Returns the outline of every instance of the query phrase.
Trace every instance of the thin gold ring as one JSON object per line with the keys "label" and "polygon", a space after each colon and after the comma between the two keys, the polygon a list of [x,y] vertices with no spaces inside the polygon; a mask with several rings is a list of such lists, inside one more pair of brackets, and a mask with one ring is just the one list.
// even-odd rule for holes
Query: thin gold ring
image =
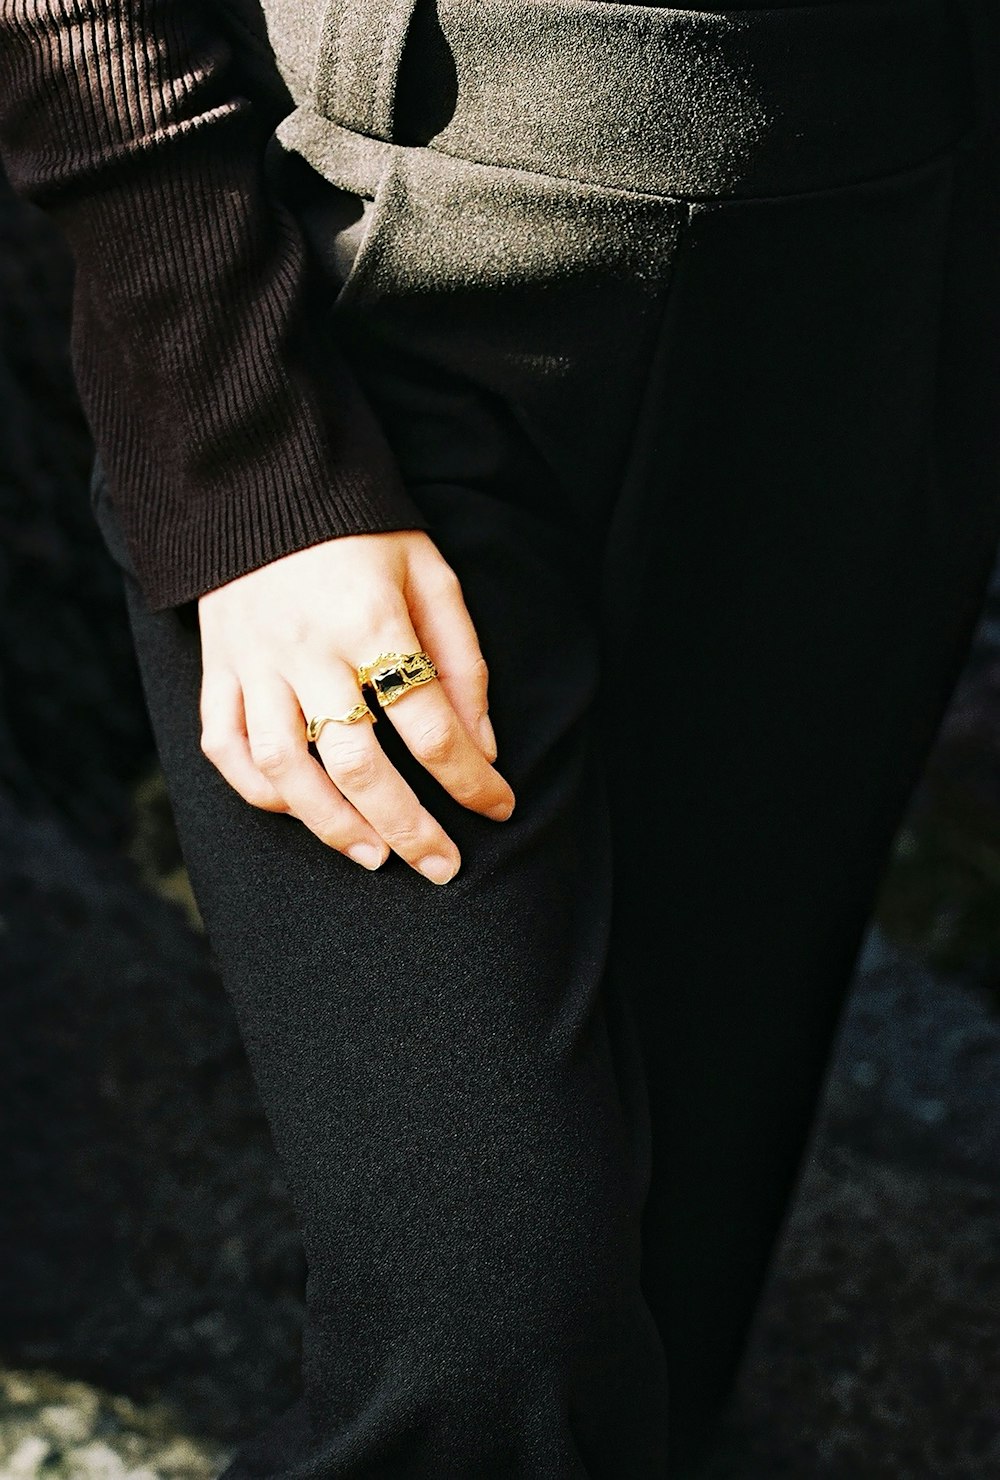
{"label": "thin gold ring", "polygon": [[363,700],[342,716],[317,715],[310,718],[306,727],[306,737],[309,742],[317,741],[326,723],[353,724],[365,719],[370,719],[373,723],[377,722],[377,717]]}

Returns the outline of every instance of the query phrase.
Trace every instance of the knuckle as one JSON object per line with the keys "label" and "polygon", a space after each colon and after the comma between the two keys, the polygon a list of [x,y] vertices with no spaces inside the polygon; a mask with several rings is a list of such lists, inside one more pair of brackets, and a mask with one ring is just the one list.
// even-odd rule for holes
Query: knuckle
{"label": "knuckle", "polygon": [[252,806],[258,809],[273,812],[286,810],[285,805],[272,789],[264,785],[249,783],[241,793],[246,801]]}
{"label": "knuckle", "polygon": [[462,594],[462,584],[457,574],[451,566],[441,565],[435,577],[435,587],[439,595],[444,598],[459,598]]}
{"label": "knuckle", "polygon": [[448,789],[451,795],[464,806],[476,809],[495,804],[496,798],[492,788],[488,783],[484,785],[479,778],[474,779],[468,776],[463,776],[450,785]]}
{"label": "knuckle", "polygon": [[258,770],[270,779],[284,774],[290,766],[294,752],[293,746],[286,739],[275,737],[259,737],[251,740],[250,745],[251,757]]}
{"label": "knuckle", "polygon": [[331,846],[340,848],[345,841],[344,817],[339,811],[322,813],[310,820],[310,827],[320,840]]}
{"label": "knuckle", "polygon": [[426,831],[418,817],[404,821],[399,821],[389,826],[380,829],[384,839],[391,849],[404,857],[412,857],[427,851]]}
{"label": "knuckle", "polygon": [[200,737],[200,747],[202,754],[212,761],[217,761],[225,758],[232,745],[232,738],[231,733],[205,727],[202,731]]}
{"label": "knuckle", "polygon": [[345,736],[331,741],[324,751],[324,758],[329,770],[335,774],[338,780],[351,789],[364,789],[374,784],[378,770],[378,758],[370,746],[359,742],[353,736]]}
{"label": "knuckle", "polygon": [[456,748],[457,738],[455,726],[448,721],[436,720],[427,724],[414,738],[411,749],[415,757],[423,763],[431,765],[445,761],[453,755]]}
{"label": "knuckle", "polygon": [[479,788],[474,788],[449,787],[449,794],[463,807],[477,813],[486,813],[497,804],[498,798],[490,795]]}

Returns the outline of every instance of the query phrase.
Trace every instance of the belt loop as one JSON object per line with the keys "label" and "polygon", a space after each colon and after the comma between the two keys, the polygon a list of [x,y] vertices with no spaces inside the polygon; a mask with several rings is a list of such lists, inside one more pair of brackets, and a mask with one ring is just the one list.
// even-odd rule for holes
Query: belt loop
{"label": "belt loop", "polygon": [[329,0],[322,28],[314,87],[315,107],[319,114],[350,129],[388,141],[392,139],[395,95],[401,57],[416,0]]}

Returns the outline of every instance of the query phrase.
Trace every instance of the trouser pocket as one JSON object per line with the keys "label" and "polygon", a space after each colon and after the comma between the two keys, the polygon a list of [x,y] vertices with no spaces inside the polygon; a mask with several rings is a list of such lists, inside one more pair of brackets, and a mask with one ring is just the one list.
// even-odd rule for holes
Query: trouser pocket
{"label": "trouser pocket", "polygon": [[[977,540],[997,494],[987,466],[996,455],[1000,410],[997,404],[1000,282],[999,214],[986,139],[977,134],[932,162],[865,184],[767,199],[695,201],[673,276],[655,377],[632,447],[633,472],[618,510],[609,593],[645,582],[670,609],[671,591],[717,596],[704,618],[714,627],[746,604],[769,605],[778,561],[796,578],[803,622],[831,620],[808,596],[826,587],[831,569],[842,568],[844,605],[885,589],[885,560],[909,560],[927,569]],[[961,398],[947,390],[959,378],[966,388]]]}
{"label": "trouser pocket", "polygon": [[376,207],[373,199],[327,179],[298,154],[276,147],[269,159],[272,182],[300,225],[329,290],[328,302],[333,303],[344,291],[352,275],[365,238],[371,229]]}
{"label": "trouser pocket", "polygon": [[671,198],[600,187],[525,171],[482,166],[419,148],[395,150],[377,186],[370,229],[332,314],[331,331],[366,389],[408,481],[478,481],[480,441],[465,436],[459,406],[490,422],[510,464],[508,491],[516,501],[525,468],[531,467],[535,499],[545,484],[551,513],[569,525],[591,524],[624,455],[645,366],[645,349],[655,329],[687,208]]}

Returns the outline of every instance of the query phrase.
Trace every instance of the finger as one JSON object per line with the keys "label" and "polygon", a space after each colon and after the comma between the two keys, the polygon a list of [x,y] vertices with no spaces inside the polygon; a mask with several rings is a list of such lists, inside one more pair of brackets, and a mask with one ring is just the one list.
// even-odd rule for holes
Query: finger
{"label": "finger", "polygon": [[[392,764],[378,740],[370,720],[354,724],[329,723],[323,727],[315,745],[332,782],[395,853],[435,883],[445,883],[456,873],[461,861],[457,847]],[[296,681],[296,693],[303,714],[327,713],[336,715],[348,712],[361,698],[355,673],[345,663],[336,683],[326,671],[322,679],[323,699],[319,699],[315,680]]]}
{"label": "finger", "polygon": [[273,784],[254,766],[248,742],[241,684],[235,672],[223,672],[203,676],[200,701],[201,734],[200,741],[201,750],[232,788],[248,803],[261,809],[281,813],[289,810]]}
{"label": "finger", "polygon": [[[433,680],[405,692],[383,709],[413,755],[458,802],[495,820],[505,820],[514,808],[514,794],[509,785],[486,759],[459,718],[440,680]],[[391,633],[392,643],[383,650],[403,653],[417,650],[420,644],[412,628]]]}
{"label": "finger", "polygon": [[442,562],[432,573],[413,581],[409,593],[410,613],[420,646],[426,651],[434,653],[442,686],[460,721],[489,762],[497,758],[496,740],[488,714],[488,667],[481,651],[477,633],[466,606],[458,577],[450,567]]}
{"label": "finger", "polygon": [[285,681],[270,674],[244,679],[243,690],[249,748],[254,765],[274,787],[290,811],[323,842],[370,870],[379,867],[387,856],[387,849],[372,826],[355,810],[308,751],[303,714],[293,691]]}

